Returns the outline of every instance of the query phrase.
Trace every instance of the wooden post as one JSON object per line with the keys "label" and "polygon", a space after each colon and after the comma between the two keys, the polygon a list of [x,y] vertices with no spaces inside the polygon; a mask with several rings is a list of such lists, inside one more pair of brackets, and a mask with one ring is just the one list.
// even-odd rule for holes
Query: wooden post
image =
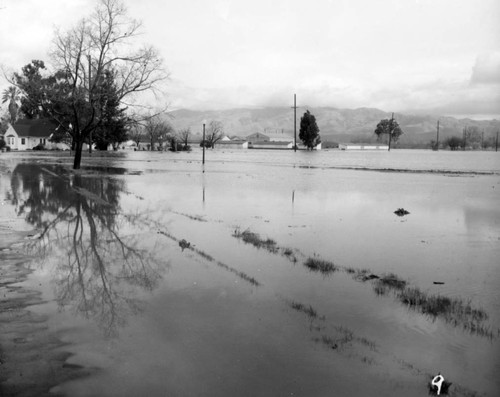
{"label": "wooden post", "polygon": [[296,108],[297,110],[296,101],[296,94],[294,94],[294,130],[294,152],[296,152],[297,148],[296,124]]}
{"label": "wooden post", "polygon": [[205,163],[205,123],[203,123],[203,135],[202,146],[203,148],[202,161],[203,166]]}
{"label": "wooden post", "polygon": [[439,119],[437,122],[437,132],[436,145],[436,149],[434,150],[438,151],[439,149]]}
{"label": "wooden post", "polygon": [[389,152],[391,148],[391,144],[393,131],[394,130],[393,127],[394,113],[392,113],[389,129],[389,137],[388,150]]}

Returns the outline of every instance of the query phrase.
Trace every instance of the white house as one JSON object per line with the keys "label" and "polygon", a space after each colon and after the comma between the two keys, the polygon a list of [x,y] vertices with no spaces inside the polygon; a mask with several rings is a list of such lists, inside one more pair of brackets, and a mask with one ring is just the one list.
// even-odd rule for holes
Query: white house
{"label": "white house", "polygon": [[253,149],[292,149],[293,147],[293,141],[288,142],[284,141],[262,141],[258,142],[253,142],[249,143],[248,148]]}
{"label": "white house", "polygon": [[248,147],[248,141],[244,140],[219,140],[215,145],[216,148],[233,149],[247,149]]}
{"label": "white house", "polygon": [[52,148],[53,144],[49,142],[49,138],[55,131],[58,126],[54,123],[45,119],[20,119],[12,125],[10,123],[7,129],[3,136],[3,138],[7,145],[10,146],[11,150],[29,150],[38,145],[41,144],[48,148]]}
{"label": "white house", "polygon": [[259,132],[248,135],[246,138],[248,141],[248,147],[252,149],[293,149],[294,137],[283,132],[279,133],[268,133],[264,134]]}

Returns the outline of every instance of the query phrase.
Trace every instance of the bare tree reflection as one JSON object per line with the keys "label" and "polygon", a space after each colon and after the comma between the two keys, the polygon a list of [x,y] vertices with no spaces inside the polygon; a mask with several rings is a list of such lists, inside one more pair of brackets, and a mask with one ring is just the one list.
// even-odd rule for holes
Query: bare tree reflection
{"label": "bare tree reflection", "polygon": [[70,308],[87,318],[95,319],[107,334],[114,334],[129,314],[137,312],[140,308],[139,293],[154,289],[160,279],[160,264],[153,254],[156,250],[145,246],[145,239],[138,237],[134,217],[121,215],[119,205],[120,194],[124,189],[124,181],[109,178],[84,176],[70,173],[61,167],[20,164],[14,170],[11,177],[12,199],[19,215],[24,215],[27,221],[35,226],[40,232],[30,246],[31,251],[53,270],[56,297],[61,308]]}

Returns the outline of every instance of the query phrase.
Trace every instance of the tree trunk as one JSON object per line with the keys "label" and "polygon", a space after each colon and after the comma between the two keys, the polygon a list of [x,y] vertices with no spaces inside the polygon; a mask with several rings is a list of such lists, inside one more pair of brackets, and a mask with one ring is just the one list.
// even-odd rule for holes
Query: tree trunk
{"label": "tree trunk", "polygon": [[83,145],[83,141],[80,139],[75,139],[75,155],[74,160],[73,169],[80,169],[81,163],[82,153]]}

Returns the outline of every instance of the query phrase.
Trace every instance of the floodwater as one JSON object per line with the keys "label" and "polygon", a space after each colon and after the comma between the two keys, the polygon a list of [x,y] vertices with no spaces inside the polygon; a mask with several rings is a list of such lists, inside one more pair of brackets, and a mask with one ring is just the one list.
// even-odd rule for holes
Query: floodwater
{"label": "floodwater", "polygon": [[[451,384],[450,396],[500,395],[500,177],[500,154],[493,152],[441,152],[398,150],[383,152],[206,151],[206,165],[201,165],[201,150],[186,153],[131,152],[115,156],[85,158],[80,172],[71,171],[69,155],[6,153],[0,155],[0,193],[4,211],[38,232],[22,245],[34,271],[25,284],[43,292],[44,301],[30,309],[50,316],[49,326],[66,344],[63,349],[72,353],[68,363],[92,369],[91,375],[59,385],[52,391],[74,396],[426,396],[431,377],[440,371]],[[376,289],[382,277],[404,280],[404,291],[417,288],[424,297],[448,297],[465,311],[432,314],[400,298],[401,288]],[[335,264],[338,271],[321,273],[303,265],[311,258]],[[237,237],[246,231],[275,242],[259,248]],[[410,212],[402,217],[393,213],[400,207]],[[478,317],[469,317],[475,310],[483,313]]]}

